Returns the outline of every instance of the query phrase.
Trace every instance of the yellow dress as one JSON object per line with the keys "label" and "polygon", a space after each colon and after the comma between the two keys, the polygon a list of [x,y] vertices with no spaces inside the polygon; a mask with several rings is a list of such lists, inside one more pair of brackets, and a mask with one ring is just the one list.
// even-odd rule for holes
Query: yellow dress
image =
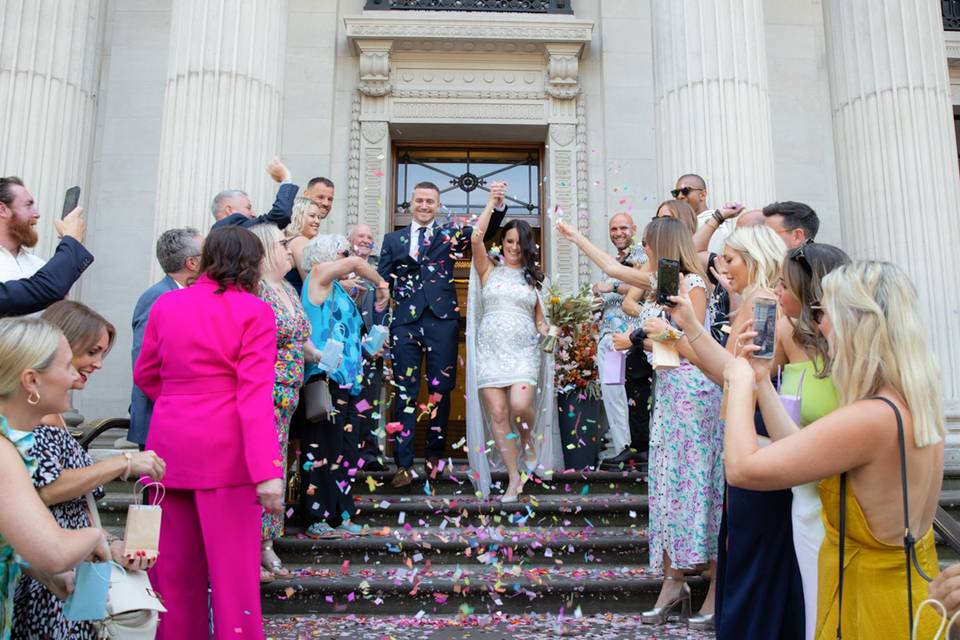
{"label": "yellow dress", "polygon": [[[870,530],[866,519],[852,491],[848,479],[842,636],[843,640],[909,640],[906,595],[905,553],[902,545],[893,545],[879,541]],[[839,475],[821,481],[819,486],[826,534],[819,557],[817,640],[836,640],[838,605]],[[917,560],[925,573],[932,578],[939,572],[932,526],[916,543]],[[923,640],[931,639],[939,626],[937,612],[925,606],[917,637]],[[921,602],[928,598],[928,584],[911,565],[914,614]]]}

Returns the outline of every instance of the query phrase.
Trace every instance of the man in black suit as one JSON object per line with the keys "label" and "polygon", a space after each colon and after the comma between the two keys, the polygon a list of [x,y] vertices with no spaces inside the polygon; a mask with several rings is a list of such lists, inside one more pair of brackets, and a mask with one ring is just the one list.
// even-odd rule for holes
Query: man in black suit
{"label": "man in black suit", "polygon": [[93,255],[82,245],[85,229],[85,224],[81,217],[82,209],[78,208],[63,219],[53,221],[58,233],[62,238],[55,250],[54,255],[31,277],[8,281],[0,283],[0,317],[28,314],[41,311],[50,305],[66,297],[71,287],[94,261]]}
{"label": "man in black suit", "polygon": [[[398,470],[391,482],[393,488],[407,487],[412,481],[413,441],[418,412],[416,401],[420,386],[422,359],[426,356],[427,384],[430,395],[429,430],[426,441],[427,472],[434,470],[445,453],[445,439],[450,408],[449,394],[455,386],[459,320],[456,291],[452,280],[455,262],[469,246],[472,228],[447,222],[438,224],[435,219],[441,205],[439,188],[431,182],[421,182],[414,187],[410,208],[413,220],[410,226],[384,235],[378,271],[389,283],[396,304],[391,330],[394,381],[397,388],[394,419],[402,423],[402,430],[396,434],[394,455]],[[502,192],[485,239],[493,238],[507,212],[502,195],[503,184],[491,186]]]}
{"label": "man in black suit", "polygon": [[267,167],[267,171],[280,186],[273,206],[269,212],[259,216],[255,216],[249,196],[239,189],[231,189],[220,192],[214,198],[211,208],[212,213],[216,220],[212,227],[212,230],[231,225],[250,227],[258,224],[271,223],[282,229],[289,225],[294,201],[299,188],[292,181],[289,169],[275,157]]}

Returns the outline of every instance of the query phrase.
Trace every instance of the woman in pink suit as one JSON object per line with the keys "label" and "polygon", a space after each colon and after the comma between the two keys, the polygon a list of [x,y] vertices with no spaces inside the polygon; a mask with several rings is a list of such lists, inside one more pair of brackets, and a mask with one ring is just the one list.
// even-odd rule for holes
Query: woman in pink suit
{"label": "woman in pink suit", "polygon": [[282,510],[282,462],[274,423],[273,392],[276,351],[276,327],[271,307],[256,296],[263,248],[253,233],[237,226],[214,230],[204,242],[200,276],[194,286],[165,294],[152,306],[141,351],[134,370],[134,381],[155,404],[147,445],[167,462],[158,563],[152,571],[155,588],[161,593],[168,611],[161,619],[158,638],[169,640],[207,640],[207,584],[211,586],[215,638],[263,638],[259,586],[261,507],[276,514]]}

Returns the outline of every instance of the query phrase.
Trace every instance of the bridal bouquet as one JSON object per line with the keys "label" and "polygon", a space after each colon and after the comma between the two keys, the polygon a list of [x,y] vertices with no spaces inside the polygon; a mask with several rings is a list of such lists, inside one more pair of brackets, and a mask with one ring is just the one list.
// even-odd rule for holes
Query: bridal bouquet
{"label": "bridal bouquet", "polygon": [[544,343],[543,351],[555,353],[555,385],[558,393],[578,392],[592,398],[600,398],[600,388],[596,363],[596,338],[599,328],[599,309],[588,285],[584,285],[577,294],[562,296],[554,287],[549,291],[548,308],[550,314],[551,330]]}

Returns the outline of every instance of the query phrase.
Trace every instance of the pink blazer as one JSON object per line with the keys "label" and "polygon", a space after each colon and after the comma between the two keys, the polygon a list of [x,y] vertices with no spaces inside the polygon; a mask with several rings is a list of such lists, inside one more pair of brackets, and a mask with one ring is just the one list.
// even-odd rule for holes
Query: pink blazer
{"label": "pink blazer", "polygon": [[282,476],[283,467],[274,419],[273,393],[276,355],[276,325],[271,307],[256,296],[231,287],[216,295],[217,283],[204,275],[191,287],[170,292],[160,297],[153,306],[147,323],[141,352],[134,368],[134,382],[155,404],[146,444],[168,463],[164,485],[179,489],[207,489],[257,483]]}

